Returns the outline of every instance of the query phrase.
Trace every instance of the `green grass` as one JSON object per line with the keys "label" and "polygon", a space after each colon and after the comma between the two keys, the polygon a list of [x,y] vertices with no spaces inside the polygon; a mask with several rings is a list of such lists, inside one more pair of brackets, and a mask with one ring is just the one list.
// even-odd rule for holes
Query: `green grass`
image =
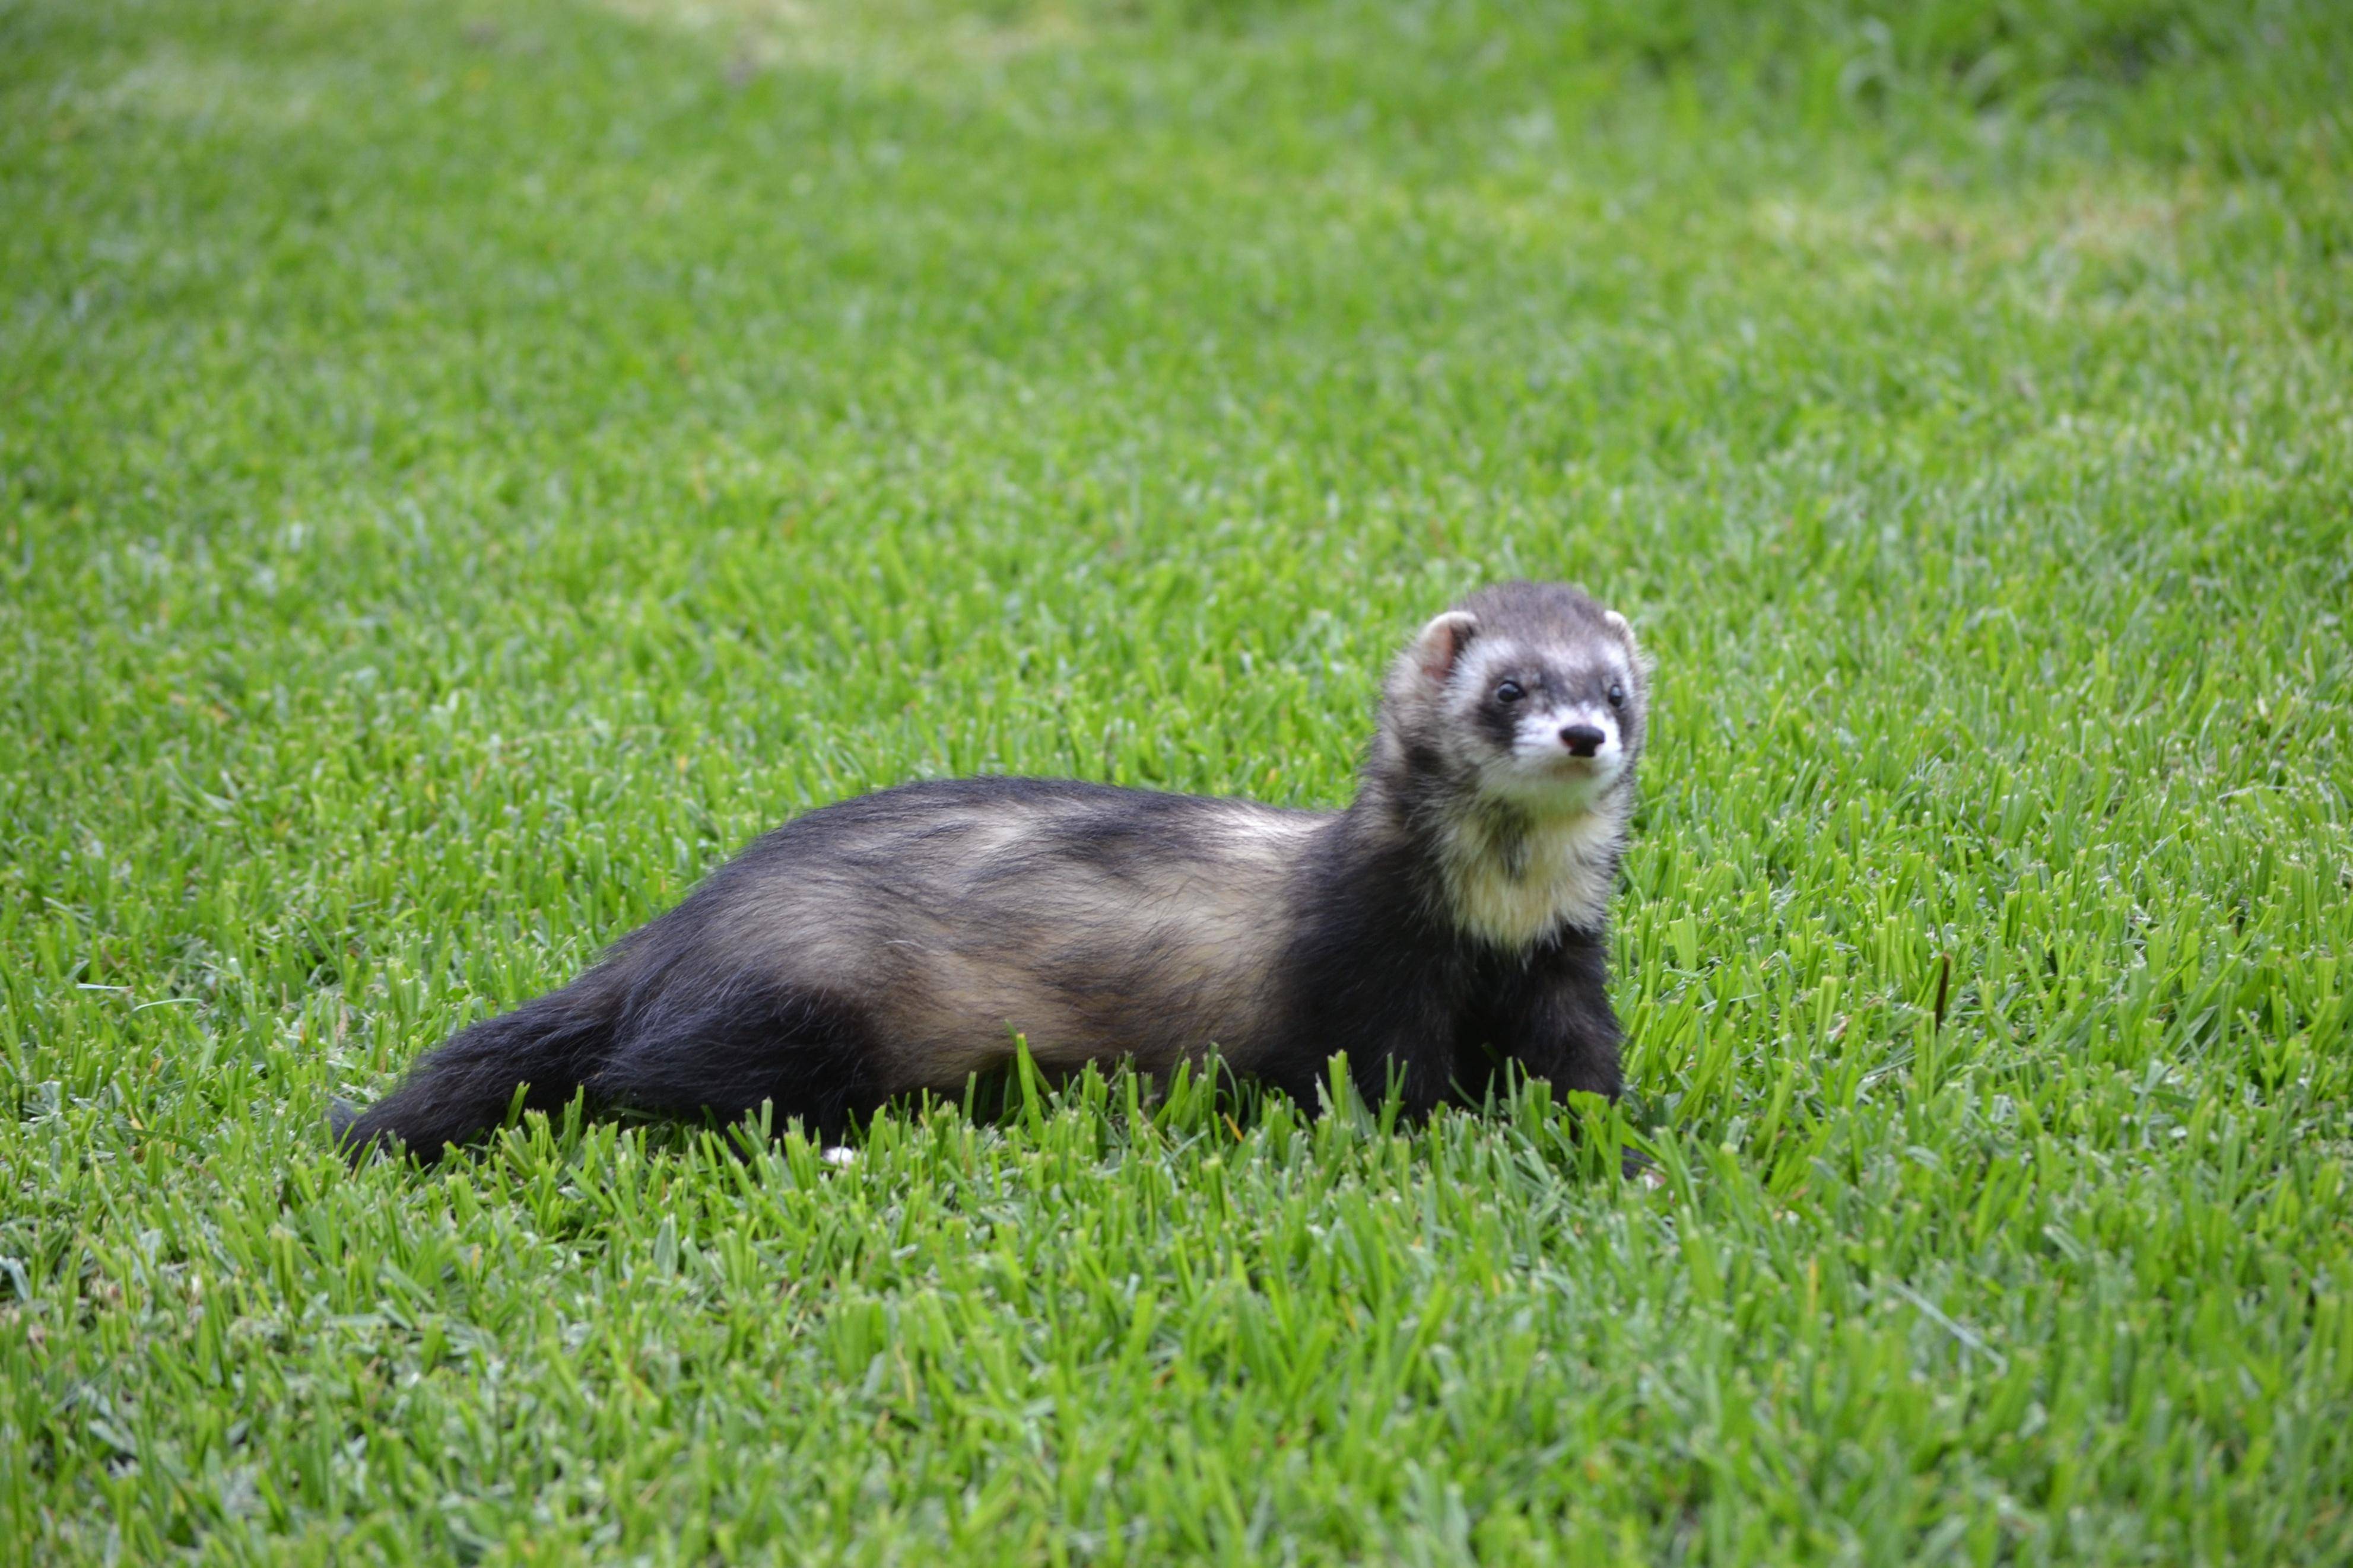
{"label": "green grass", "polygon": [[[573,4],[0,0],[0,1561],[1863,1563],[2342,1563],[2353,1554],[2353,15],[2338,5],[2084,0],[1915,7],[1481,5]],[[463,1022],[550,987],[765,826],[822,801],[922,775],[1019,770],[1328,805],[1345,798],[1383,656],[1450,595],[1509,573],[1580,579],[1632,615],[1661,666],[1616,970],[1633,1092],[1618,1124],[1535,1100],[1413,1132],[1099,1078],[996,1115],[892,1115],[840,1173],[796,1139],[747,1163],[698,1129],[532,1121],[440,1172],[342,1169],[322,1121]],[[1671,1178],[1654,1193],[1597,1173],[1609,1138],[1646,1142]]]}

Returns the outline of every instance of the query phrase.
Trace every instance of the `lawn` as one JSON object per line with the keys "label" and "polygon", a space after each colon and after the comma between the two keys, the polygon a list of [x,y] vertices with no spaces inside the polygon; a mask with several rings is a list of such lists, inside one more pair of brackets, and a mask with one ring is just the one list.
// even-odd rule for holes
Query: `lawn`
{"label": "lawn", "polygon": [[[2353,1538],[2353,11],[2338,4],[2115,0],[1811,5],[768,0],[0,0],[0,1562],[2343,1563]],[[1457,592],[1511,574],[1577,579],[1629,613],[1658,660],[1652,741],[1616,942],[1631,1092],[1617,1113],[1535,1096],[1420,1127],[1121,1074],[885,1114],[839,1170],[795,1134],[739,1158],[720,1129],[532,1117],[442,1169],[343,1168],[324,1125],[458,1026],[551,987],[765,826],[829,799],[921,776],[1022,771],[1329,805],[1346,799],[1383,658]],[[1658,1189],[1605,1173],[1618,1141],[1652,1152]]]}

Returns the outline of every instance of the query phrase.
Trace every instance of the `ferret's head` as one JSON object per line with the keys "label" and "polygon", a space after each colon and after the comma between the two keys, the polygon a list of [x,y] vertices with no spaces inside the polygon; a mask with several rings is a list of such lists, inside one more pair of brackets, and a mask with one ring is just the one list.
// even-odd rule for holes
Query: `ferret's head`
{"label": "ferret's head", "polygon": [[1482,590],[1426,624],[1395,662],[1386,688],[1382,748],[1390,764],[1536,814],[1587,812],[1620,797],[1630,780],[1645,733],[1647,671],[1630,624],[1575,587],[1514,581]]}

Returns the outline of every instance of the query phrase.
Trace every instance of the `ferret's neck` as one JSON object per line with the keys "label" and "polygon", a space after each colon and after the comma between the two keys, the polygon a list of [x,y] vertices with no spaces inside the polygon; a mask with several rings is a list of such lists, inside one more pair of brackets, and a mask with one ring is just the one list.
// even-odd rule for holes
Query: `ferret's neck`
{"label": "ferret's neck", "polygon": [[1453,923],[1465,933],[1508,951],[1523,951],[1567,929],[1596,934],[1605,928],[1625,835],[1625,814],[1615,793],[1587,811],[1546,816],[1473,805],[1442,820],[1433,839],[1438,881]]}
{"label": "ferret's neck", "polygon": [[1377,748],[1349,815],[1360,834],[1416,863],[1430,911],[1441,924],[1482,943],[1509,952],[1524,952],[1567,929],[1596,935],[1605,929],[1630,812],[1630,791],[1621,786],[1600,797],[1589,810],[1547,814],[1480,797],[1466,780],[1449,780],[1406,747]]}

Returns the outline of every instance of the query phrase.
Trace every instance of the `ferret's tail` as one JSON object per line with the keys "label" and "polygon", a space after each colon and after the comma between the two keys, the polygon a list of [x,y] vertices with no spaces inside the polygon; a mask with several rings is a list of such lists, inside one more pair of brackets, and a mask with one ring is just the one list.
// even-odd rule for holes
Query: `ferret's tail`
{"label": "ferret's tail", "polygon": [[376,1149],[402,1146],[422,1163],[437,1163],[448,1144],[462,1143],[500,1124],[522,1088],[524,1108],[553,1111],[566,1104],[611,1048],[615,1023],[610,1008],[591,985],[575,985],[465,1029],[417,1062],[397,1089],[360,1113],[339,1104],[330,1118],[334,1137],[356,1163]]}

